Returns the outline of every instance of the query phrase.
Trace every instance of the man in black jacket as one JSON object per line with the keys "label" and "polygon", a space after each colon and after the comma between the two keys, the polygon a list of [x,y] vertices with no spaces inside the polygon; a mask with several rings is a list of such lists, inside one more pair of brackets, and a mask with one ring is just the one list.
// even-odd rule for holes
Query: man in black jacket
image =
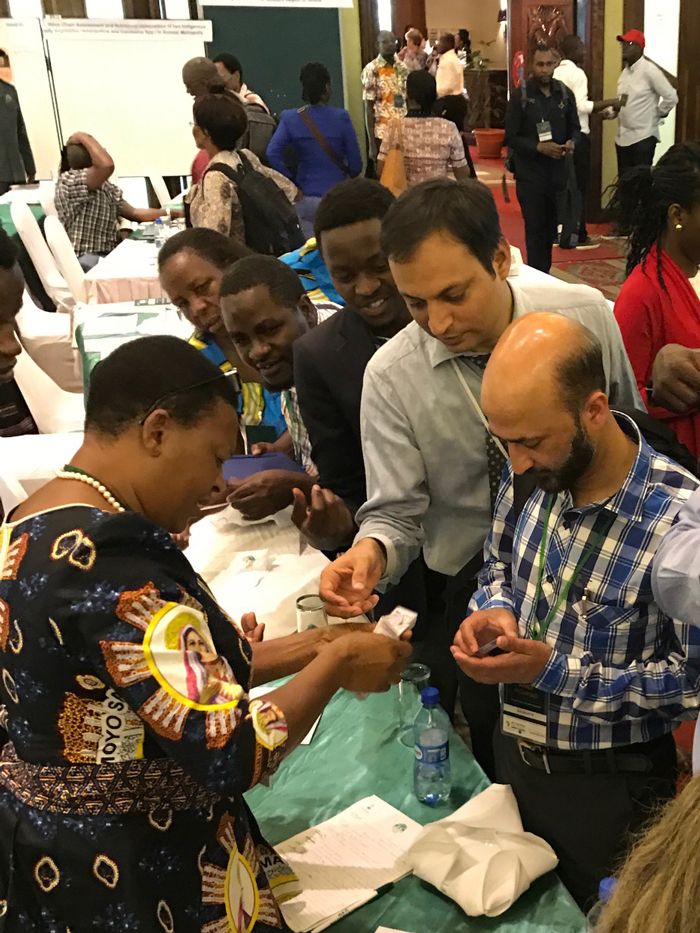
{"label": "man in black jacket", "polygon": [[[32,151],[15,87],[7,81],[0,79],[0,195],[6,193],[12,184],[33,182],[36,170]],[[4,60],[0,50],[0,65]]]}
{"label": "man in black jacket", "polygon": [[312,443],[312,459],[317,466],[321,486],[334,492],[345,506],[319,499],[318,507],[296,517],[309,537],[327,549],[349,546],[355,531],[354,514],[366,498],[364,465],[360,433],[360,403],[365,366],[377,350],[412,319],[393,280],[387,260],[380,248],[381,222],[395,198],[387,189],[375,181],[359,178],[340,183],[326,194],[318,209],[315,222],[316,241],[334,285],[347,306],[297,341],[294,346],[295,385],[302,417]]}
{"label": "man in black jacket", "polygon": [[505,130],[505,144],[512,150],[517,194],[525,224],[528,265],[548,273],[551,265],[553,243],[557,230],[557,195],[565,189],[567,181],[566,155],[572,155],[580,134],[580,125],[574,96],[566,86],[552,77],[556,63],[552,50],[547,45],[538,45],[533,56],[533,75],[526,85],[511,96],[506,115]]}

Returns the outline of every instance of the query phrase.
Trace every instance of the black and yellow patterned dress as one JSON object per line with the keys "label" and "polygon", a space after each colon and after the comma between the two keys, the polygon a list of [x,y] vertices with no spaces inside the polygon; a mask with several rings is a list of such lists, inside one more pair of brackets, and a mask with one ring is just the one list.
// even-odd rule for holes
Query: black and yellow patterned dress
{"label": "black and yellow patterned dress", "polygon": [[0,755],[0,932],[51,933],[265,933],[287,929],[277,904],[299,891],[291,870],[264,841],[242,793],[279,766],[288,732],[282,711],[264,700],[248,701],[252,650],[166,533],[138,513],[113,514],[86,506],[69,506],[44,512],[3,528],[0,537],[0,700],[6,707],[10,743]]}

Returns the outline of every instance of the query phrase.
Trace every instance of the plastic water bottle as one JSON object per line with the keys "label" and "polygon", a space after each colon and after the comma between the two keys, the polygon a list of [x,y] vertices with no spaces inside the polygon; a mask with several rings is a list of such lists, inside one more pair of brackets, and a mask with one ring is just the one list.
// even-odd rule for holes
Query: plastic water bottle
{"label": "plastic water bottle", "polygon": [[434,806],[449,798],[451,787],[451,780],[449,754],[449,740],[450,722],[447,714],[440,705],[439,691],[435,688],[425,688],[421,695],[423,706],[417,715],[414,724],[415,761],[414,766],[414,787],[416,795],[421,802]]}
{"label": "plastic water bottle", "polygon": [[155,245],[157,250],[159,250],[164,246],[166,237],[161,218],[157,218],[155,221]]}
{"label": "plastic water bottle", "polygon": [[601,880],[599,887],[599,899],[587,914],[586,923],[588,933],[593,933],[598,927],[602,914],[612,895],[617,885],[618,881],[615,877],[608,877]]}

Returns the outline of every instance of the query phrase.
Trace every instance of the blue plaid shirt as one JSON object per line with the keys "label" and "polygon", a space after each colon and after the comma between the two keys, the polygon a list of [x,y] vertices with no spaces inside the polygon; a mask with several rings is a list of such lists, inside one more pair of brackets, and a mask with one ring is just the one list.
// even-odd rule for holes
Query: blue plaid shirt
{"label": "blue plaid shirt", "polygon": [[[672,526],[680,508],[698,485],[698,480],[672,461],[656,453],[641,437],[635,424],[624,415],[615,414],[622,429],[640,444],[631,470],[619,491],[606,501],[577,508],[568,490],[556,496],[552,504],[541,595],[535,604],[540,548],[549,495],[539,489],[530,496],[514,528],[512,470],[508,462],[498,496],[492,529],[485,544],[485,564],[469,609],[506,608],[515,614],[521,637],[530,637],[534,618],[542,622],[589,544],[594,541],[601,528],[602,512],[612,513],[615,519],[599,547],[589,558],[548,629],[545,640],[555,650],[534,685],[550,695],[547,745],[564,749],[597,749],[649,741],[671,731],[676,720],[696,718],[700,701],[700,627],[679,622],[664,614],[655,602],[651,585],[652,562],[664,534]],[[581,619],[583,590],[587,590],[586,621]]]}

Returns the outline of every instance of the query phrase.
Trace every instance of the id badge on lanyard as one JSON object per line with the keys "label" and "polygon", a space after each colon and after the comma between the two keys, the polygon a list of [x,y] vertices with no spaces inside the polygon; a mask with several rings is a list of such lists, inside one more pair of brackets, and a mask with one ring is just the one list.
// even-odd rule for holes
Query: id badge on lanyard
{"label": "id badge on lanyard", "polygon": [[547,726],[549,715],[550,695],[528,684],[504,684],[503,689],[501,713],[501,733],[538,744],[547,744]]}
{"label": "id badge on lanyard", "polygon": [[551,124],[549,121],[538,122],[536,126],[539,142],[543,142],[552,141],[553,138]]}

